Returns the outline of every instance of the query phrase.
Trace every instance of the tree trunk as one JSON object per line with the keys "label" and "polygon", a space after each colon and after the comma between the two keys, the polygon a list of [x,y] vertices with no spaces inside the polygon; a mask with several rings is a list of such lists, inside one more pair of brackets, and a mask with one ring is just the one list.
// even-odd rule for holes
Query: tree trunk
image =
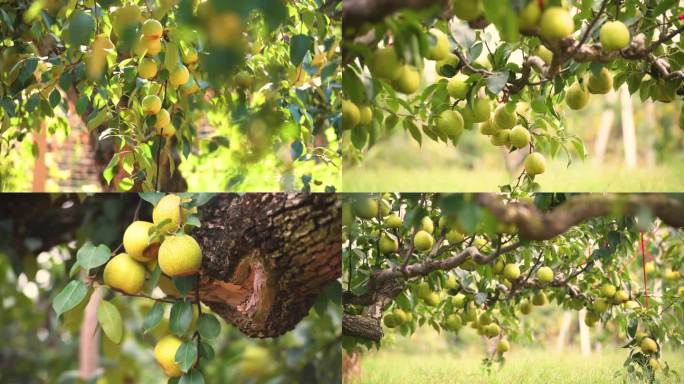
{"label": "tree trunk", "polygon": [[83,380],[90,380],[95,376],[99,363],[99,346],[100,334],[98,331],[98,321],[96,315],[97,309],[101,300],[100,291],[96,289],[91,296],[87,305],[85,311],[79,337],[79,377]]}
{"label": "tree trunk", "polygon": [[47,171],[45,156],[47,149],[47,141],[46,137],[47,133],[46,124],[45,120],[40,120],[40,130],[36,133],[33,134],[34,140],[37,150],[37,155],[34,162],[32,189],[33,192],[45,192],[46,187]]}
{"label": "tree trunk", "polygon": [[341,202],[335,194],[223,194],[215,196],[209,203],[201,207],[202,227],[192,233],[203,249],[203,263],[201,272],[200,297],[213,311],[248,335],[254,337],[275,337],[292,329],[307,313],[324,286],[341,276]]}

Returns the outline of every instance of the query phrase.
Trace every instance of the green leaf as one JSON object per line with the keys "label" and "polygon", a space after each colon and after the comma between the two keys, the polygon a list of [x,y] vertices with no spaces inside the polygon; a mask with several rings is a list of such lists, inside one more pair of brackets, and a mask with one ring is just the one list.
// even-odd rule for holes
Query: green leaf
{"label": "green leaf", "polygon": [[170,318],[170,328],[173,333],[177,335],[184,335],[187,331],[192,321],[193,310],[192,309],[192,303],[185,300],[175,301],[171,309]]}
{"label": "green leaf", "polygon": [[191,276],[186,276],[174,277],[173,280],[174,285],[182,295],[187,295],[188,292],[194,288],[197,279],[197,275],[189,275]]}
{"label": "green leaf", "polygon": [[188,372],[189,369],[193,367],[197,358],[197,347],[193,341],[185,341],[181,345],[176,352],[175,358],[175,362],[179,364],[180,368],[183,372]]}
{"label": "green leaf", "polygon": [[213,359],[215,355],[215,353],[213,347],[209,344],[201,341],[200,346],[200,354],[201,358],[208,361]]}
{"label": "green leaf", "polygon": [[88,288],[85,283],[79,280],[71,280],[60,293],[55,296],[52,303],[52,307],[59,317],[63,313],[77,306],[86,296],[88,292]]}
{"label": "green leaf", "polygon": [[87,45],[95,31],[95,22],[92,16],[80,9],[76,9],[70,16],[64,32],[65,32],[67,38],[66,40],[72,45],[78,46],[79,45]]}
{"label": "green leaf", "polygon": [[54,108],[59,105],[59,104],[61,100],[61,96],[60,92],[56,89],[51,92],[51,93],[49,97],[49,103],[52,108]]}
{"label": "green leaf", "polygon": [[148,202],[154,206],[158,203],[161,198],[165,196],[165,193],[153,192],[143,192],[138,194],[141,199]]}
{"label": "green leaf", "polygon": [[204,313],[199,316],[198,323],[198,330],[200,334],[203,338],[209,339],[213,339],[219,336],[221,328],[220,322],[216,318],[214,315]]}
{"label": "green leaf", "polygon": [[97,318],[100,325],[105,334],[110,340],[116,344],[120,344],[123,333],[123,327],[121,315],[116,307],[108,301],[103,300],[100,303],[97,310]]}
{"label": "green leaf", "polygon": [[292,37],[290,41],[290,54],[291,62],[297,67],[303,60],[306,55],[309,51],[313,50],[313,46],[314,40],[309,36],[300,34]]}
{"label": "green leaf", "polygon": [[77,251],[77,259],[79,264],[87,271],[105,264],[111,258],[111,250],[107,246],[103,244],[96,246],[90,243],[86,243]]}
{"label": "green leaf", "polygon": [[181,384],[203,384],[205,383],[204,378],[202,374],[199,370],[193,370],[188,373],[182,376],[179,381],[178,383]]}
{"label": "green leaf", "polygon": [[143,329],[145,333],[153,329],[159,324],[163,317],[164,313],[164,308],[163,304],[159,302],[155,302],[155,303],[145,317],[143,321]]}
{"label": "green leaf", "polygon": [[119,163],[120,157],[118,153],[117,153],[113,155],[113,156],[103,172],[103,177],[108,185],[109,185],[114,175],[114,169],[117,165]]}

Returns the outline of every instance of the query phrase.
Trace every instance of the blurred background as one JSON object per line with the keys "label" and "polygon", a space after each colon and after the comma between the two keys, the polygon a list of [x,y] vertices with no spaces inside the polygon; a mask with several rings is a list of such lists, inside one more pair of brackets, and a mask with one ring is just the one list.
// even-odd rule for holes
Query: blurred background
{"label": "blurred background", "polygon": [[[649,100],[642,102],[637,95],[630,98],[625,88],[605,95],[592,95],[589,105],[581,111],[572,111],[564,105],[567,132],[579,136],[585,144],[586,158],[582,159],[572,147],[567,153],[561,148],[554,159],[547,155],[547,171],[535,178],[543,191],[565,192],[570,191],[606,191],[621,192],[676,191],[684,189],[684,133],[677,125],[681,103],[655,103]],[[365,160],[357,165],[346,165],[343,174],[343,187],[345,191],[498,191],[499,186],[513,183],[522,170],[520,155],[492,146],[488,137],[480,134],[476,125],[473,130],[464,132],[457,147],[424,139],[422,147],[400,126],[388,138],[370,149]]]}

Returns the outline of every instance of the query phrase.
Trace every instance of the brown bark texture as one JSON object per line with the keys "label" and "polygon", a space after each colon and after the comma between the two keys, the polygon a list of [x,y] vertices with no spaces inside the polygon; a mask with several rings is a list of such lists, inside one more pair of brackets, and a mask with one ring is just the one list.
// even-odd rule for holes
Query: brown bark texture
{"label": "brown bark texture", "polygon": [[203,249],[203,261],[200,284],[200,299],[216,313],[248,335],[254,337],[274,337],[289,331],[305,316],[325,285],[341,276],[341,202],[335,194],[282,194],[223,194],[215,196],[207,205],[201,207],[202,227],[192,233]]}

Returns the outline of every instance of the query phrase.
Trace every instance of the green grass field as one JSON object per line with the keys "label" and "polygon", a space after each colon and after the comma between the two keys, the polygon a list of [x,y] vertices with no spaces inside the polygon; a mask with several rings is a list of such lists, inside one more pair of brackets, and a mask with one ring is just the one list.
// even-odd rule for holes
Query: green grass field
{"label": "green grass field", "polygon": [[[577,351],[569,350],[562,354],[558,354],[540,349],[515,349],[507,354],[507,361],[500,370],[496,364],[489,375],[485,372],[481,363],[483,355],[475,352],[471,354],[439,353],[410,353],[393,350],[368,353],[362,360],[362,379],[352,381],[347,384],[413,384],[418,383],[487,384],[593,384],[622,383],[622,377],[615,377],[615,373],[621,368],[626,355],[624,349],[607,348],[601,353],[595,353],[587,357],[582,357]],[[684,358],[674,353],[666,354],[665,359],[673,369],[684,372]],[[679,383],[676,377],[664,378],[660,377],[662,383]]]}
{"label": "green grass field", "polygon": [[[362,165],[343,168],[343,192],[383,192],[387,191],[418,192],[468,192],[499,191],[499,186],[512,183],[517,175],[507,173],[501,154],[494,149],[484,155],[468,154],[461,150],[434,143],[426,143],[421,147],[398,136],[373,149]],[[566,192],[665,192],[684,190],[684,156],[675,157],[651,167],[640,166],[633,169],[624,168],[616,159],[602,166],[595,165],[590,157],[583,161],[577,159],[567,168],[567,158],[563,156],[553,161],[548,161],[547,172],[537,177],[543,191]]]}

